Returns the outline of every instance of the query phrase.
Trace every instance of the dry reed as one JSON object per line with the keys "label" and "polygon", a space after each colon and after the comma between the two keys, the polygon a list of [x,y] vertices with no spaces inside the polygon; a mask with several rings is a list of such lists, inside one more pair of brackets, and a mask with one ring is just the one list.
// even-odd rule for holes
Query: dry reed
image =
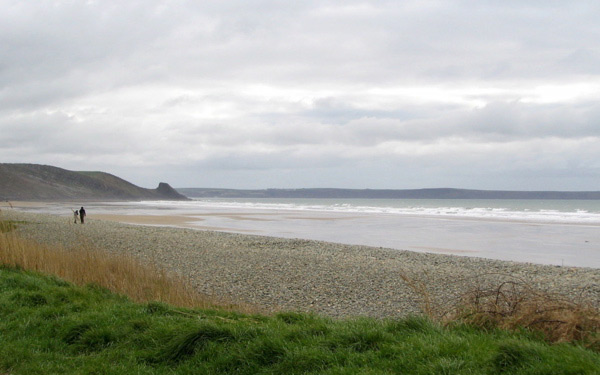
{"label": "dry reed", "polygon": [[585,301],[575,301],[571,298],[538,290],[530,286],[524,280],[510,280],[502,283],[498,286],[493,288],[478,288],[464,295],[454,312],[450,317],[450,321],[460,321],[486,328],[499,328],[513,330],[525,329],[542,333],[545,339],[550,342],[578,342],[600,351],[600,311]]}
{"label": "dry reed", "polygon": [[257,312],[252,306],[231,303],[227,301],[198,293],[185,282],[182,278],[167,274],[163,269],[142,264],[131,257],[112,254],[84,243],[80,248],[74,249],[41,244],[24,239],[14,232],[0,233],[0,264],[53,275],[78,285],[95,284],[116,293],[122,294],[137,302],[158,301],[181,307],[202,308],[216,308],[248,312]]}
{"label": "dry reed", "polygon": [[[421,312],[430,318],[435,319],[438,315],[437,309],[434,306],[433,300],[428,288],[427,283],[414,275],[410,275],[403,270],[401,270],[398,275],[405,283],[420,299],[419,305],[420,305]],[[427,277],[427,273],[425,271],[424,275]]]}

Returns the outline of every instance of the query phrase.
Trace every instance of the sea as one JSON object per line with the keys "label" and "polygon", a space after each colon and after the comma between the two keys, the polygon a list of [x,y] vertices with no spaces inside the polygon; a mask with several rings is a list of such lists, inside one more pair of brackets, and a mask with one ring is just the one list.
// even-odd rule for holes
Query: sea
{"label": "sea", "polygon": [[[86,208],[89,218],[96,214],[175,216],[186,216],[186,226],[200,230],[211,230],[269,236],[305,239],[396,249],[552,265],[566,267],[585,267],[600,268],[600,200],[489,200],[467,199],[462,200],[434,199],[285,199],[264,198],[247,199],[198,198],[188,201],[103,202],[87,203]],[[45,211],[65,210],[65,206],[58,205],[45,207]]]}

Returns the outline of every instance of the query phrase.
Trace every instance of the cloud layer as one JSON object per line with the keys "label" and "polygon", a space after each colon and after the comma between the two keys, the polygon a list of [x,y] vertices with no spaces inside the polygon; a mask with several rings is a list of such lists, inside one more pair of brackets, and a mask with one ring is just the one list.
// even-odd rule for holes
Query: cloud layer
{"label": "cloud layer", "polygon": [[295,3],[276,1],[86,1],[51,1],[25,2],[0,0],[0,159],[4,162],[28,162],[50,164],[77,170],[105,170],[147,187],[165,179],[175,186],[213,186],[245,188],[294,187],[412,188],[448,186],[493,189],[599,190],[600,167],[600,28],[597,24],[600,5],[590,0],[573,3],[497,1],[375,1],[307,1]]}

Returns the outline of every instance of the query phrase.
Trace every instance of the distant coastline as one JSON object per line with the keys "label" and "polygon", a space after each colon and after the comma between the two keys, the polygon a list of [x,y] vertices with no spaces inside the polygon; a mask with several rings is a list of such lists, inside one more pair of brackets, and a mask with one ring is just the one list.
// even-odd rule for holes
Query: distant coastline
{"label": "distant coastline", "polygon": [[566,200],[570,199],[583,200],[600,200],[600,191],[513,191],[491,190],[480,190],[445,188],[407,189],[356,189],[322,188],[280,189],[265,189],[253,190],[210,188],[175,188],[180,193],[191,198],[326,198],[333,199],[337,198],[344,199],[535,199]]}

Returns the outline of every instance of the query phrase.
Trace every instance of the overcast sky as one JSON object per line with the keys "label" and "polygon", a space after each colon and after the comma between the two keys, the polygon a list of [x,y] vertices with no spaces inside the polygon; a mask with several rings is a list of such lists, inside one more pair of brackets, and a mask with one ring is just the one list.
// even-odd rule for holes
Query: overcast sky
{"label": "overcast sky", "polygon": [[154,187],[163,180],[175,187],[282,188],[307,187],[391,188],[445,187],[520,190],[600,190],[600,1],[513,0],[433,1],[282,1],[268,0],[206,1],[42,1],[0,1],[0,162],[47,164],[73,170],[102,170],[145,187]]}

